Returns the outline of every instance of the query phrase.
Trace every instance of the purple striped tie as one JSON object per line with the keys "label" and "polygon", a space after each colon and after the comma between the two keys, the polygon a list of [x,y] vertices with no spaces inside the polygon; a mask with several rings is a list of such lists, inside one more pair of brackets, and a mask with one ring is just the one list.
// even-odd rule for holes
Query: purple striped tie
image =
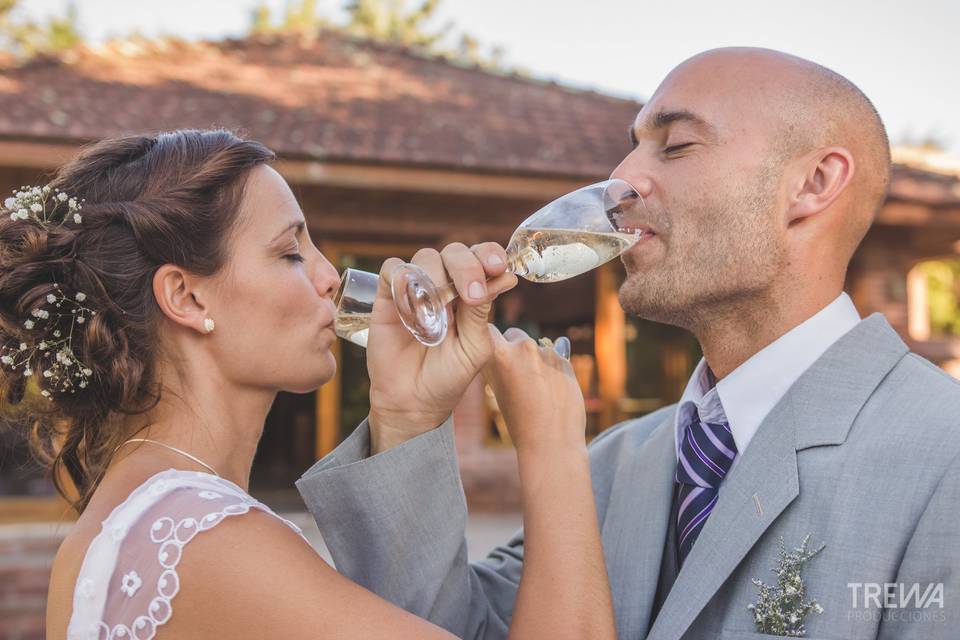
{"label": "purple striped tie", "polygon": [[676,536],[678,559],[681,566],[696,540],[717,500],[720,484],[730,468],[737,454],[737,449],[728,422],[701,422],[695,410],[691,422],[687,425],[680,447],[676,476],[676,480],[680,485],[678,493],[678,510]]}

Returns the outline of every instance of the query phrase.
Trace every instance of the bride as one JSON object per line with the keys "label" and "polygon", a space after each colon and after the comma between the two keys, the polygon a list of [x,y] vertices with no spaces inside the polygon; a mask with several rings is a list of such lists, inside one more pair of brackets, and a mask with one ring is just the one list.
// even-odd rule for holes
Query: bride
{"label": "bride", "polygon": [[[251,465],[266,417],[278,391],[310,392],[334,376],[334,300],[339,274],[313,244],[302,213],[288,185],[270,165],[274,155],[262,145],[221,130],[184,130],[153,136],[124,137],[95,143],[59,171],[47,187],[24,187],[5,202],[0,234],[0,388],[10,418],[32,426],[32,443],[48,457],[59,491],[72,497],[80,515],[56,556],[49,585],[47,638],[447,638],[449,633],[396,607],[338,574],[311,549],[298,529],[247,494]],[[485,322],[492,299],[517,283],[506,271],[503,248],[490,244],[420,251],[413,259],[437,280],[452,280],[461,296],[448,340],[434,350],[421,347],[399,323],[385,283],[396,260],[385,262],[369,340],[370,419],[387,435],[393,425],[439,425],[446,419],[472,379],[482,371],[494,387],[516,441],[527,443],[521,461],[527,559],[510,633],[517,637],[615,638],[613,615],[590,484],[584,434],[583,402],[568,363],[518,332],[502,336]]]}

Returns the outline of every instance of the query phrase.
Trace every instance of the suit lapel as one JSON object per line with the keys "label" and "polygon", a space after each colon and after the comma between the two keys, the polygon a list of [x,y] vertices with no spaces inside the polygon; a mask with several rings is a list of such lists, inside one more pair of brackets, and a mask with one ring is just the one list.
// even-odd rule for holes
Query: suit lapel
{"label": "suit lapel", "polygon": [[882,316],[876,313],[863,320],[833,345],[800,377],[763,421],[749,445],[722,485],[716,505],[688,556],[648,636],[648,640],[663,640],[680,638],[764,532],[799,494],[797,450],[816,445],[842,444],[856,416],[877,385],[907,351],[907,347]]}
{"label": "suit lapel", "polygon": [[618,454],[617,465],[601,535],[617,616],[618,638],[640,638],[646,634],[655,597],[671,505],[676,461],[674,438],[674,412],[673,411],[645,438],[627,433],[627,441]]}
{"label": "suit lapel", "polygon": [[[715,507],[703,527],[661,609],[648,638],[679,638],[767,528],[799,494],[796,452],[793,446],[794,416],[790,402],[781,402],[769,415],[722,486]],[[762,516],[753,497],[755,493],[762,508]]]}

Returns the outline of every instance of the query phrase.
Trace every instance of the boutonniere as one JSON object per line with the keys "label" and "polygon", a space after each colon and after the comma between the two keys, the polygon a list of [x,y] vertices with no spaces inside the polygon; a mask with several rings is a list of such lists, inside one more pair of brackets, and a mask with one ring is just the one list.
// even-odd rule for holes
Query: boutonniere
{"label": "boutonniere", "polygon": [[803,538],[802,545],[790,553],[786,553],[783,537],[779,538],[779,558],[777,566],[771,570],[777,575],[776,586],[771,586],[755,578],[751,580],[759,590],[759,600],[747,606],[754,616],[757,631],[761,633],[789,637],[803,637],[806,632],[803,619],[811,610],[818,614],[823,612],[821,605],[815,600],[806,600],[805,588],[800,573],[802,565],[822,550],[826,544],[812,550],[807,548],[811,536],[809,534]]}

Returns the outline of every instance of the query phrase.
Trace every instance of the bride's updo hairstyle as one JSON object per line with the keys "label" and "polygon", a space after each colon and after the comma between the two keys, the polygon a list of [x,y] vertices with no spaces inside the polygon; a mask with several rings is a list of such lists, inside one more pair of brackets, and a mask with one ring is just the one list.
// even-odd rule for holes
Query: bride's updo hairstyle
{"label": "bride's updo hairstyle", "polygon": [[47,189],[22,188],[4,201],[0,229],[0,403],[7,424],[28,428],[32,448],[52,471],[54,486],[82,512],[116,446],[131,435],[120,431],[123,416],[146,412],[160,401],[159,381],[155,379],[161,312],[153,294],[152,278],[159,267],[170,262],[198,276],[213,276],[224,267],[247,177],[252,168],[275,159],[267,147],[224,130],[180,130],[152,136],[133,136],[109,139],[88,146],[55,174]]}

